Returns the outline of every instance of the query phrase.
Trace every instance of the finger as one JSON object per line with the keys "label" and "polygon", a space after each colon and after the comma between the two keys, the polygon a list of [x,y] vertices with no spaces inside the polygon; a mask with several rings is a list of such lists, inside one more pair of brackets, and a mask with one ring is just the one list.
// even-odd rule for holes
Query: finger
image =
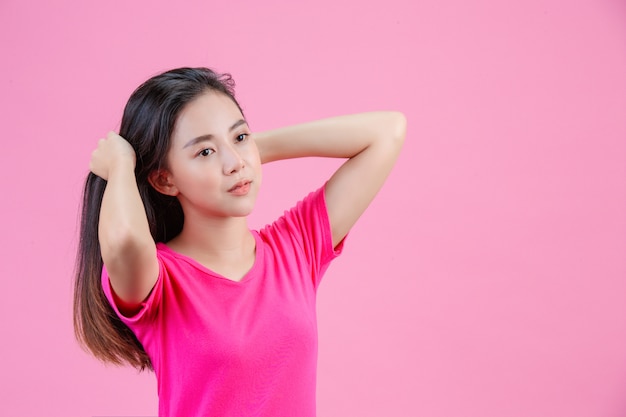
{"label": "finger", "polygon": [[117,138],[121,139],[121,135],[120,137],[116,132],[112,131],[109,131],[107,135],[107,139]]}

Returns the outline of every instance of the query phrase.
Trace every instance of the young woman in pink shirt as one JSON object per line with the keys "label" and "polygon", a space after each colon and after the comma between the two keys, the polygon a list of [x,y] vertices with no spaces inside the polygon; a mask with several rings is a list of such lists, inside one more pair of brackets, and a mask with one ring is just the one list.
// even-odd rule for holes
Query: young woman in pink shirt
{"label": "young woman in pink shirt", "polygon": [[[155,76],[140,86],[131,96],[124,111],[119,134],[111,132],[99,142],[91,157],[90,173],[85,184],[77,274],[75,284],[74,321],[77,339],[100,360],[154,370],[158,381],[160,416],[315,416],[315,384],[317,349],[315,294],[324,271],[341,250],[345,236],[384,183],[402,147],[407,122],[399,112],[374,112],[336,117],[264,132],[252,132],[234,96],[232,78],[205,68],[180,68]],[[249,229],[245,218],[253,209],[261,181],[261,164],[272,161],[309,156],[347,158],[346,162],[320,187],[271,224],[258,231]]]}

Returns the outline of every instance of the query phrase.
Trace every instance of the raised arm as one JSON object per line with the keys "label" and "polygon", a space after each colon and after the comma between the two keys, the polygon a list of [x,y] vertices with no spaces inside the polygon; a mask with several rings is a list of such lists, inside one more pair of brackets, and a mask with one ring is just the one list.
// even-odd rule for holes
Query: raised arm
{"label": "raised arm", "polygon": [[403,114],[398,112],[371,112],[359,114],[335,117],[254,134],[263,163],[277,160],[310,156],[349,158],[333,175],[326,185],[326,199],[330,221],[334,247],[342,240],[376,195],[393,167],[403,143],[406,130],[406,120]]}
{"label": "raised arm", "polygon": [[137,311],[139,305],[150,293],[158,277],[158,262],[156,256],[156,247],[151,235],[144,206],[139,194],[134,172],[135,164],[135,153],[128,142],[111,131],[105,139],[100,140],[97,149],[93,152],[90,167],[91,172],[107,181],[100,212],[98,231],[102,257],[108,273],[112,287],[118,299],[118,307],[123,314],[130,315]]}

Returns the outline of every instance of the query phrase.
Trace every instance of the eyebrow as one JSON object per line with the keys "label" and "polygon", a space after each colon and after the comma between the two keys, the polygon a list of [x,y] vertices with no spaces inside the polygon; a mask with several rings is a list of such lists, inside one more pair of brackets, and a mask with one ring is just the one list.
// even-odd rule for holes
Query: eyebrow
{"label": "eyebrow", "polygon": [[[214,137],[213,136],[212,134],[205,134],[207,135],[202,135],[192,139],[186,143],[183,147],[183,149],[194,145],[201,142],[210,140]],[[229,132],[231,132],[237,128],[242,125],[247,124],[246,120],[242,119],[241,119],[236,122],[229,128]]]}

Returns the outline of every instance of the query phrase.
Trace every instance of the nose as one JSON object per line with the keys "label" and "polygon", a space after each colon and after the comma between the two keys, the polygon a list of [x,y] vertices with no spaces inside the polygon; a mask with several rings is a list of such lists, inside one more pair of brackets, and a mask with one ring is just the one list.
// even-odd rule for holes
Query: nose
{"label": "nose", "polygon": [[225,146],[221,152],[222,156],[223,171],[225,175],[232,175],[240,171],[244,166],[244,160],[236,149],[232,146]]}

